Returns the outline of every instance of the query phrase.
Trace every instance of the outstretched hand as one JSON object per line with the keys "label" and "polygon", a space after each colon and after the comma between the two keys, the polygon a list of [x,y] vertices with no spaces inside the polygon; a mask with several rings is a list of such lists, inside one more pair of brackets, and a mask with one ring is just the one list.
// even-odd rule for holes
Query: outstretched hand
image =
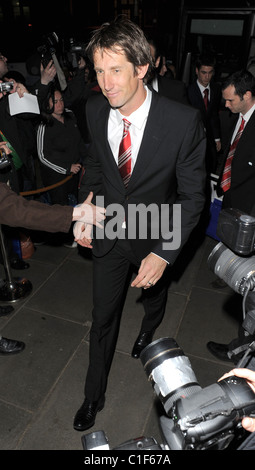
{"label": "outstretched hand", "polygon": [[102,207],[96,206],[91,202],[93,197],[93,192],[90,192],[88,196],[84,202],[78,206],[77,205],[74,209],[73,216],[73,220],[76,220],[83,223],[88,224],[95,225],[100,228],[103,228],[103,225],[99,222],[101,222],[105,219],[105,215],[106,209]]}

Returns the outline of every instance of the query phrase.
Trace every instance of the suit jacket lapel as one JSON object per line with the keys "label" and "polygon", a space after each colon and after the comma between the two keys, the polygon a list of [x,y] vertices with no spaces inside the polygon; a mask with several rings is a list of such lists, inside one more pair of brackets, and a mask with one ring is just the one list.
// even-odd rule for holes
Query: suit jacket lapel
{"label": "suit jacket lapel", "polygon": [[114,186],[119,190],[125,192],[125,187],[122,180],[119,170],[109,144],[108,139],[108,121],[110,109],[108,103],[100,113],[100,115],[98,118],[98,124],[99,136],[103,136],[102,142],[104,142],[104,156],[107,161],[107,176],[109,173],[109,178]]}
{"label": "suit jacket lapel", "polygon": [[161,140],[162,133],[161,131],[163,127],[160,122],[156,121],[154,116],[156,115],[155,110],[158,100],[158,96],[156,92],[153,92],[151,105],[141,144],[134,169],[133,170],[127,190],[127,192],[132,191],[139,182],[140,178],[143,177],[145,169],[148,167],[156,152]]}

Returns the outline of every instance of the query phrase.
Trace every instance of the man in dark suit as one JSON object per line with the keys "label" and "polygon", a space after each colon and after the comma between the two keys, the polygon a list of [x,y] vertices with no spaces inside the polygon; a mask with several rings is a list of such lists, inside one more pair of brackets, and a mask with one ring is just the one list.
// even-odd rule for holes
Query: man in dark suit
{"label": "man in dark suit", "polygon": [[[221,91],[220,86],[212,81],[215,69],[214,59],[206,56],[200,56],[196,63],[196,73],[197,79],[188,86],[188,98],[191,105],[200,110],[202,119],[206,130],[207,140],[207,145],[206,158],[207,168],[209,172],[216,172],[218,161],[218,153],[221,149],[221,130],[219,112],[221,100]],[[205,98],[205,94],[207,94],[207,98]]]}
{"label": "man in dark suit", "polygon": [[[149,45],[141,29],[135,23],[119,18],[109,24],[105,24],[95,32],[88,46],[88,56],[93,62],[102,94],[93,97],[87,101],[87,115],[91,138],[91,143],[85,163],[85,172],[80,191],[82,200],[89,190],[102,199],[107,211],[104,237],[99,238],[97,233],[92,236],[91,230],[77,222],[73,231],[80,244],[86,247],[92,247],[94,269],[93,280],[93,319],[90,335],[90,360],[85,387],[85,399],[74,420],[74,429],[82,431],[93,426],[97,412],[103,409],[108,376],[116,344],[128,272],[131,265],[137,266],[138,272],[130,287],[143,288],[143,302],[145,313],[140,332],[133,349],[132,356],[138,358],[143,348],[151,342],[154,332],[164,316],[167,291],[167,271],[174,262],[198,221],[204,205],[205,170],[204,166],[205,136],[198,112],[192,108],[167,99],[144,85],[144,79],[152,63]],[[124,118],[130,127],[124,130],[124,141],[129,140],[128,146],[123,150],[122,141]],[[175,211],[180,208],[181,216],[176,223]],[[173,244],[169,241],[169,233],[173,230]],[[127,171],[123,174],[124,165]]]}
{"label": "man in dark suit", "polygon": [[157,45],[155,41],[151,39],[148,41],[150,46],[151,55],[153,60],[154,66],[151,70],[148,76],[147,83],[156,91],[160,94],[168,98],[179,102],[187,105],[189,104],[186,87],[184,83],[180,80],[168,77],[160,74],[162,60],[162,56]]}
{"label": "man in dark suit", "polygon": [[[249,71],[244,70],[236,72],[227,79],[223,85],[223,89],[222,94],[225,101],[225,105],[232,113],[229,119],[229,129],[227,141],[228,141],[224,154],[224,159],[220,173],[218,189],[218,194],[223,196],[222,208],[234,208],[244,212],[255,217],[255,136],[254,132],[255,126],[255,79]],[[219,359],[233,362],[237,362],[239,356],[235,355],[233,352],[238,346],[252,342],[254,338],[253,336],[245,337],[243,328],[240,328],[239,337],[228,344],[221,344],[210,341],[207,346],[211,353]],[[227,175],[227,168],[226,164],[228,160],[230,146],[233,142],[240,128],[243,119],[244,128],[236,146],[234,154],[230,168],[231,172],[226,180],[224,175]]]}

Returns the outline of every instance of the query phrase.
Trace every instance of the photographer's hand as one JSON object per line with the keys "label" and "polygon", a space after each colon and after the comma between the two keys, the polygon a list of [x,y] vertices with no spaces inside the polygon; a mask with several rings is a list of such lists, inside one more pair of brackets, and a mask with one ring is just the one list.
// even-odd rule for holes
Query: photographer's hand
{"label": "photographer's hand", "polygon": [[17,92],[20,98],[22,98],[24,95],[24,93],[29,93],[29,92],[25,86],[21,83],[16,82],[14,79],[10,78],[5,80],[6,81],[13,82],[13,88],[10,92],[10,94]]}
{"label": "photographer's hand", "polygon": [[46,85],[48,85],[54,78],[56,74],[56,69],[52,59],[47,65],[44,69],[42,63],[40,68],[41,74],[41,84]]}
{"label": "photographer's hand", "polygon": [[0,150],[4,150],[7,155],[12,153],[10,149],[7,144],[7,142],[0,142]]}
{"label": "photographer's hand", "polygon": [[[255,394],[255,371],[249,370],[251,369],[241,368],[234,368],[229,372],[225,374],[219,380],[225,379],[227,377],[235,375],[235,376],[244,378],[247,382]],[[242,419],[242,425],[247,431],[251,432],[255,432],[255,418],[247,417],[246,417]]]}

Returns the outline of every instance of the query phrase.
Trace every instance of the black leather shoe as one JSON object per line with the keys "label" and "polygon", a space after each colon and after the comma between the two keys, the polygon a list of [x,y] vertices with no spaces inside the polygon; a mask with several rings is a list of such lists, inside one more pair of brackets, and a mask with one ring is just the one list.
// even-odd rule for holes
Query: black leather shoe
{"label": "black leather shoe", "polygon": [[0,306],[0,318],[1,316],[5,316],[7,315],[13,311],[14,311],[14,308],[12,306],[8,305],[6,306]]}
{"label": "black leather shoe", "polygon": [[104,403],[105,401],[104,396],[103,398],[97,401],[92,402],[85,398],[85,399],[82,405],[77,412],[75,416],[73,426],[75,430],[80,431],[84,431],[92,427],[95,423],[96,414],[104,408]]}
{"label": "black leather shoe", "polygon": [[207,343],[207,347],[211,354],[212,354],[218,359],[223,360],[221,361],[234,362],[229,358],[228,354],[229,350],[227,345],[225,344],[216,343],[211,341]]}
{"label": "black leather shoe", "polygon": [[23,260],[19,258],[14,258],[16,259],[12,259],[10,264],[12,268],[17,270],[28,269],[30,265]]}
{"label": "black leather shoe", "polygon": [[151,343],[154,332],[155,331],[150,331],[148,332],[140,333],[135,342],[131,353],[132,357],[137,359],[139,358],[142,351],[147,345]]}
{"label": "black leather shoe", "polygon": [[0,354],[5,355],[17,354],[18,353],[24,350],[25,346],[25,343],[18,341],[5,338],[2,337],[0,340]]}

